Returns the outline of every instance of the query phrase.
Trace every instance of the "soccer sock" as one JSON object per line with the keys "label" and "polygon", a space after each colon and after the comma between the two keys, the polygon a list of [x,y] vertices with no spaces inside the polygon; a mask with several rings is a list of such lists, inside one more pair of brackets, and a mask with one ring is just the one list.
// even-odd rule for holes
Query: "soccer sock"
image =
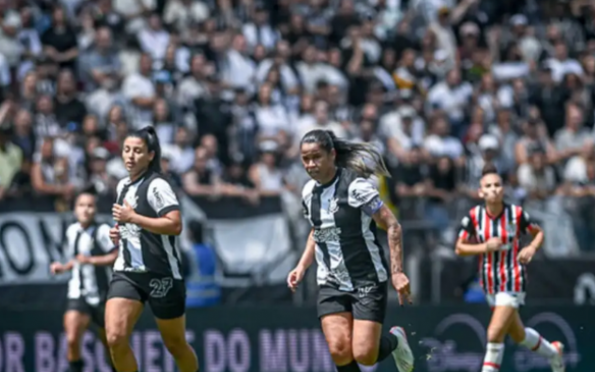
{"label": "soccer sock", "polygon": [[70,361],[69,364],[69,372],[82,372],[83,370],[83,362],[82,360],[79,360],[75,361]]}
{"label": "soccer sock", "polygon": [[487,345],[486,352],[483,365],[481,372],[498,372],[503,358],[504,347],[504,343],[488,343]]}
{"label": "soccer sock", "polygon": [[393,333],[389,333],[384,335],[380,339],[379,350],[377,359],[377,363],[383,360],[387,357],[397,348],[398,344],[398,339]]}
{"label": "soccer sock", "polygon": [[525,328],[525,338],[520,344],[528,348],[532,351],[549,359],[558,356],[558,351],[550,342],[543,338],[541,336],[538,332],[531,328]]}
{"label": "soccer sock", "polygon": [[346,365],[342,366],[337,366],[337,371],[340,372],[361,372],[358,364],[354,359],[353,361]]}

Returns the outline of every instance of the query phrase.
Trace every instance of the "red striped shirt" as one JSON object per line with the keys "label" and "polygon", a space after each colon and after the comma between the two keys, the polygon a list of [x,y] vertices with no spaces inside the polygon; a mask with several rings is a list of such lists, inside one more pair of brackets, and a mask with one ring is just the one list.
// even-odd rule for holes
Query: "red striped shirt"
{"label": "red striped shirt", "polygon": [[500,251],[480,255],[479,269],[480,279],[485,293],[492,294],[499,292],[525,292],[526,278],[526,268],[518,262],[518,253],[520,249],[519,240],[522,234],[530,233],[540,227],[532,221],[529,216],[520,206],[505,204],[499,216],[491,216],[484,205],[479,205],[471,209],[468,215],[462,219],[459,237],[464,241],[475,240],[482,243],[494,237],[500,238],[502,242],[502,247]]}

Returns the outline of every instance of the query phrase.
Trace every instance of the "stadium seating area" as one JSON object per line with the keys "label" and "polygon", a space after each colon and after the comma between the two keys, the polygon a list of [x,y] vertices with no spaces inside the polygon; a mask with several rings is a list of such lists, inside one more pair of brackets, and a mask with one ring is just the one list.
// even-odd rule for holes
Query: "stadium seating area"
{"label": "stadium seating area", "polygon": [[545,251],[551,255],[565,255],[594,250],[595,174],[594,125],[595,89],[595,8],[588,1],[370,0],[82,0],[40,1],[2,0],[0,6],[2,20],[0,36],[0,199],[30,198],[36,195],[53,195],[58,201],[56,209],[67,209],[75,192],[91,188],[100,194],[109,194],[125,172],[119,155],[121,140],[128,132],[149,125],[155,126],[164,149],[163,168],[180,188],[191,196],[238,196],[257,206],[260,196],[282,194],[295,201],[307,176],[301,168],[297,145],[302,135],[313,128],[326,128],[343,137],[375,144],[384,155],[394,176],[381,183],[385,199],[395,207],[411,234],[427,243],[450,242],[458,219],[475,199],[479,175],[484,162],[494,162],[507,181],[510,201],[521,203],[550,231],[557,230],[557,236]]}

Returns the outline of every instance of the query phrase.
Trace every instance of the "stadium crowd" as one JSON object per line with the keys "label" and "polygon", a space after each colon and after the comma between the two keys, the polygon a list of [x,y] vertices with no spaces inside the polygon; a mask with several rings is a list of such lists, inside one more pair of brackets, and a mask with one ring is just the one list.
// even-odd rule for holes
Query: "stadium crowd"
{"label": "stadium crowd", "polygon": [[91,187],[98,193],[109,193],[126,173],[119,152],[126,133],[152,124],[164,147],[162,165],[175,183],[189,195],[238,196],[257,204],[260,195],[286,193],[298,195],[307,176],[300,167],[298,146],[301,136],[311,129],[326,128],[343,137],[374,144],[384,155],[394,176],[381,182],[386,199],[398,207],[401,221],[420,221],[439,232],[446,232],[475,198],[482,166],[487,160],[495,163],[507,182],[510,200],[522,204],[547,226],[568,232],[575,244],[562,244],[558,254],[592,250],[595,227],[595,131],[595,6],[588,1],[496,0],[59,0],[0,0],[0,84],[3,88],[0,109],[0,198],[23,198],[34,194],[53,195],[67,204],[78,191]]}

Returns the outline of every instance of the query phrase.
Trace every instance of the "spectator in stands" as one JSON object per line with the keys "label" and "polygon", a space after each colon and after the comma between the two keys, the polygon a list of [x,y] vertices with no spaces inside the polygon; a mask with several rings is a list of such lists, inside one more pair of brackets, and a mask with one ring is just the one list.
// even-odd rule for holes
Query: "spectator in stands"
{"label": "spectator in stands", "polygon": [[[12,132],[11,128],[5,125],[0,127],[0,164],[3,164],[0,168],[0,199],[2,199],[5,194],[9,189],[14,177],[21,169],[23,162],[23,154],[20,148],[12,143],[10,139]],[[5,106],[0,109],[0,116],[2,110]]]}
{"label": "spectator in stands", "polygon": [[280,159],[278,152],[278,146],[276,142],[268,140],[260,143],[260,160],[252,165],[249,170],[248,177],[250,181],[261,195],[278,195],[285,188],[285,182],[283,173],[279,167]]}
{"label": "spectator in stands", "polygon": [[195,158],[193,167],[183,175],[183,183],[184,189],[188,194],[214,197],[218,196],[220,183],[220,179],[213,171],[208,168],[208,154],[207,150],[199,146],[195,151]]}

